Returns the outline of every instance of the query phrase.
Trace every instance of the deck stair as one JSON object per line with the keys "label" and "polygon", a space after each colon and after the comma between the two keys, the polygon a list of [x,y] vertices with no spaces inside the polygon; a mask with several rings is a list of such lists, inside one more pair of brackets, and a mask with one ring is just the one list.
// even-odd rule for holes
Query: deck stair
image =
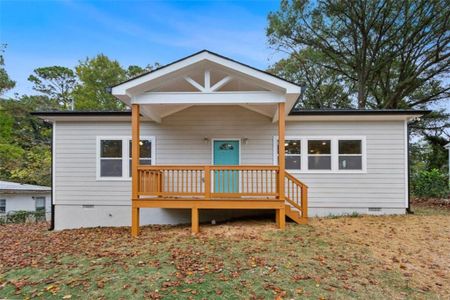
{"label": "deck stair", "polygon": [[308,219],[307,212],[307,207],[308,187],[292,175],[287,172],[285,174],[285,215],[295,222],[299,224],[306,224]]}

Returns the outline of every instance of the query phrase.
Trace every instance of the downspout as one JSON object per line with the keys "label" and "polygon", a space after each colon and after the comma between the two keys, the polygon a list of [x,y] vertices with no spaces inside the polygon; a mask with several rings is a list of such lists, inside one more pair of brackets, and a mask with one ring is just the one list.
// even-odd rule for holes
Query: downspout
{"label": "downspout", "polygon": [[407,181],[408,179],[407,185],[408,189],[407,198],[408,202],[406,211],[408,215],[409,214],[414,214],[414,213],[411,209],[411,169],[410,164],[411,166],[410,159],[410,131],[409,122],[407,121],[406,120],[405,125],[407,128],[407,161],[408,165],[407,166],[407,176],[408,174]]}
{"label": "downspout", "polygon": [[54,230],[55,226],[55,217],[54,196],[55,196],[54,189],[54,156],[55,136],[55,122],[52,122],[52,132],[51,153],[51,207],[51,214],[50,227],[47,229],[50,231]]}

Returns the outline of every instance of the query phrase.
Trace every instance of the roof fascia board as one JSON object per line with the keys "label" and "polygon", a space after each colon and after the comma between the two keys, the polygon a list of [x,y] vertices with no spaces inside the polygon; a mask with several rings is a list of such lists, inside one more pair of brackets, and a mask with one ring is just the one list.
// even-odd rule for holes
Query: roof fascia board
{"label": "roof fascia board", "polygon": [[381,121],[400,120],[404,121],[407,120],[411,120],[419,117],[422,115],[418,115],[410,114],[411,115],[403,114],[362,114],[358,115],[352,114],[332,115],[328,115],[289,115],[286,119],[286,121]]}
{"label": "roof fascia board", "polygon": [[133,97],[132,102],[134,104],[138,104],[142,105],[149,104],[202,104],[206,105],[209,104],[213,105],[222,104],[270,104],[284,102],[285,98],[284,96],[273,92],[256,91],[254,92],[215,92],[211,93],[199,92],[175,92],[147,93]]}

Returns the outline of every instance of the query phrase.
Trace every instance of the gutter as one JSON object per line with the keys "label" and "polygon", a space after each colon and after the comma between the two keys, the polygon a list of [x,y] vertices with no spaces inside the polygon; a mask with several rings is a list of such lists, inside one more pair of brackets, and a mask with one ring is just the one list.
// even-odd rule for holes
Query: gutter
{"label": "gutter", "polygon": [[410,128],[409,123],[410,122],[406,121],[407,131],[407,161],[408,163],[407,167],[407,171],[408,177],[407,176],[408,183],[407,185],[408,189],[408,193],[407,198],[408,204],[406,210],[407,214],[414,214],[414,211],[412,211],[411,206],[411,172],[410,149],[410,135],[411,131]]}
{"label": "gutter", "polygon": [[52,133],[51,152],[51,215],[50,226],[48,229],[49,231],[53,231],[55,227],[55,214],[54,195],[55,197],[54,188],[54,182],[53,178],[54,174],[53,175],[54,165],[54,148],[55,132],[54,127],[55,129],[55,123],[51,123],[52,125]]}

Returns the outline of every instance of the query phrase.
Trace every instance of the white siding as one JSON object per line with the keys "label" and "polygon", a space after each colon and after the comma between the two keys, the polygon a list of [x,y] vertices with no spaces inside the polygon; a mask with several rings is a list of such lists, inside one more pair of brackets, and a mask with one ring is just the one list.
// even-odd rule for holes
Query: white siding
{"label": "white siding", "polygon": [[45,197],[46,220],[50,220],[51,216],[51,193],[33,193],[1,194],[0,192],[0,199],[6,199],[6,213],[10,212],[23,210],[26,211],[36,211],[36,205],[34,197]]}
{"label": "white siding", "polygon": [[[287,122],[286,136],[327,136],[352,135],[367,136],[367,174],[294,174],[301,180],[310,186],[310,213],[320,215],[355,211],[366,212],[368,207],[381,207],[388,212],[404,212],[405,204],[405,148],[404,121],[391,121],[387,122]],[[182,111],[165,118],[161,124],[150,122],[142,122],[141,129],[141,136],[156,136],[156,164],[210,164],[212,159],[211,144],[204,142],[204,138],[248,138],[248,142],[241,145],[241,164],[273,164],[273,136],[277,135],[277,125],[271,119],[249,110],[235,106],[195,106]],[[130,203],[131,181],[96,181],[96,136],[131,136],[131,128],[128,122],[56,122],[55,173],[56,228],[87,226],[105,225],[111,223],[100,221],[82,221],[87,215],[76,217],[82,205],[91,205],[124,208],[119,215],[128,216]],[[156,209],[143,209],[143,223],[175,223],[179,220],[186,221],[186,212],[183,216]],[[62,205],[70,205],[74,214],[73,221],[64,223],[67,213],[67,207],[63,210]],[[129,224],[129,219],[120,216],[114,224]]]}
{"label": "white siding", "polygon": [[368,213],[367,208],[372,207],[387,209],[406,209],[405,194],[406,167],[405,162],[405,123],[401,121],[384,121],[360,122],[289,122],[286,131],[286,136],[352,136],[366,136],[367,162],[367,173],[358,174],[332,173],[323,173],[319,174],[307,173],[294,174],[309,186],[310,204],[310,214],[316,214],[325,215],[334,213],[332,208],[347,208],[347,212],[355,211]]}

